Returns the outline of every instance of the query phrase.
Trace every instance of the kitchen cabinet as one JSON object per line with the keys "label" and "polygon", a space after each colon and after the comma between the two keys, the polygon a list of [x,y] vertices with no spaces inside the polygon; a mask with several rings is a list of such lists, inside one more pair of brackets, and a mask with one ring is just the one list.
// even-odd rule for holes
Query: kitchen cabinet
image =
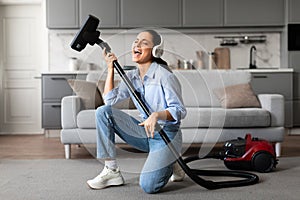
{"label": "kitchen cabinet", "polygon": [[85,79],[86,75],[84,74],[76,75],[78,74],[56,74],[50,73],[52,74],[42,74],[42,128],[47,129],[61,129],[61,100],[64,96],[68,96],[73,94],[73,92],[67,81],[69,79]]}
{"label": "kitchen cabinet", "polygon": [[164,27],[181,27],[181,14],[182,16],[181,7],[181,0],[150,0],[152,1],[146,0],[120,0],[121,24],[122,27],[143,27],[147,26]]}
{"label": "kitchen cabinet", "polygon": [[284,26],[285,16],[284,12],[285,10],[285,0],[224,0],[224,26]]}
{"label": "kitchen cabinet", "polygon": [[294,93],[293,100],[293,126],[295,127],[299,127],[300,125],[300,72],[295,72],[293,78],[293,88]]}
{"label": "kitchen cabinet", "polygon": [[119,27],[119,0],[79,0],[79,6],[80,10],[79,13],[80,19],[80,21],[82,24],[87,17],[89,13],[95,16],[100,19],[99,27],[104,28],[114,28]]}
{"label": "kitchen cabinet", "polygon": [[288,52],[289,68],[293,68],[295,72],[300,72],[300,51],[290,51]]}
{"label": "kitchen cabinet", "polygon": [[299,10],[300,6],[300,1],[298,0],[288,0],[288,22],[291,23],[300,23],[300,14]]}
{"label": "kitchen cabinet", "polygon": [[224,0],[200,0],[202,1],[196,0],[183,0],[183,27],[218,27],[223,26],[223,18],[224,10],[223,8],[224,4]]}
{"label": "kitchen cabinet", "polygon": [[51,29],[51,28],[56,29],[60,29],[65,28],[63,29],[72,28],[79,28],[79,16],[78,12],[79,12],[78,0],[46,0],[46,11],[47,27]]}
{"label": "kitchen cabinet", "polygon": [[[283,26],[285,14],[285,0],[162,0],[104,0],[46,0],[47,26],[50,29],[58,29],[79,28],[86,18],[88,14],[92,14],[99,18],[100,22],[99,26],[102,28],[124,28],[147,27],[167,27],[171,28],[226,27],[271,26]],[[289,5],[290,11],[289,18],[291,22],[300,22],[300,13],[296,11],[300,4],[298,0],[289,0]]]}
{"label": "kitchen cabinet", "polygon": [[293,112],[293,125],[299,127],[300,125],[300,51],[289,51],[288,54],[288,58],[289,66],[291,69],[292,67],[294,71],[293,80],[293,107],[294,105]]}
{"label": "kitchen cabinet", "polygon": [[291,72],[266,72],[268,73],[260,72],[251,72],[252,76],[251,83],[251,85],[253,89],[256,94],[281,94],[284,96],[285,104],[285,127],[292,127],[293,125],[293,73]]}

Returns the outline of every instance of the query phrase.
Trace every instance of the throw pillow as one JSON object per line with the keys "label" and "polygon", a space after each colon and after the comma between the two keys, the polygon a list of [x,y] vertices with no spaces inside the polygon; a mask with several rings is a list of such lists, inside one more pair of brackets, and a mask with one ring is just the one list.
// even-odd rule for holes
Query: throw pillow
{"label": "throw pillow", "polygon": [[228,86],[224,88],[215,89],[214,92],[215,94],[218,98],[223,108],[232,108],[253,107],[261,107],[261,106],[256,96],[253,91],[251,86],[248,82],[244,84],[240,84]]}
{"label": "throw pillow", "polygon": [[82,101],[83,105],[85,109],[94,109],[104,104],[103,101],[102,97],[99,91],[98,92],[97,86],[95,82],[89,82],[84,80],[70,79],[69,78],[68,82],[71,88],[72,88],[76,95],[80,97]]}
{"label": "throw pillow", "polygon": [[[113,105],[113,107],[120,109],[136,109],[136,108],[131,98],[130,97],[122,101],[117,103],[118,104]],[[105,82],[104,80],[99,80],[97,84],[98,90],[99,90],[101,94],[103,94]],[[115,87],[116,86],[121,82],[119,80],[115,80],[114,83]]]}

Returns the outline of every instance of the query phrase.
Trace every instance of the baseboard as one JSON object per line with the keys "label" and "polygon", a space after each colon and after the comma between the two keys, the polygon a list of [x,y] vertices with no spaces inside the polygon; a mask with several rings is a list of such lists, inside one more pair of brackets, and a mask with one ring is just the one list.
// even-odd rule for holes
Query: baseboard
{"label": "baseboard", "polygon": [[44,133],[45,137],[53,138],[56,137],[60,137],[60,131],[62,130],[58,129],[53,129],[53,130],[46,129],[40,132],[0,132],[0,135],[43,135]]}
{"label": "baseboard", "polygon": [[0,132],[0,135],[40,135],[44,134],[44,132]]}
{"label": "baseboard", "polygon": [[288,135],[300,135],[300,128],[290,128],[292,129],[288,129]]}
{"label": "baseboard", "polygon": [[49,138],[60,137],[60,134],[61,130],[60,129],[50,130],[46,129],[48,130],[43,131],[45,132],[45,136]]}

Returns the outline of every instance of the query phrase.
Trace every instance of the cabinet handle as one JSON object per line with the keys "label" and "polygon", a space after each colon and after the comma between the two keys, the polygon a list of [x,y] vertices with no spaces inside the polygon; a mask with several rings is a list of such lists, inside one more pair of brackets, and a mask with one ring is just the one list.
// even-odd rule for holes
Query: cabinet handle
{"label": "cabinet handle", "polygon": [[61,108],[61,105],[51,105],[52,108]]}
{"label": "cabinet handle", "polygon": [[64,77],[51,77],[51,80],[68,80]]}
{"label": "cabinet handle", "polygon": [[253,78],[268,78],[268,76],[264,75],[254,75]]}

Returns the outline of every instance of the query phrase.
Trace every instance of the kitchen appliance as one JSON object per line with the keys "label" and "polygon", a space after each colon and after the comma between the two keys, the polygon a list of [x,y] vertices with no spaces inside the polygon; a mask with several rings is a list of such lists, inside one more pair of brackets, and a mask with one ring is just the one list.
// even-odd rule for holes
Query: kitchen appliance
{"label": "kitchen appliance", "polygon": [[[231,187],[237,187],[255,184],[257,183],[259,179],[257,175],[251,173],[245,172],[232,171],[210,170],[203,170],[191,169],[186,163],[177,151],[169,138],[160,126],[159,124],[156,124],[155,130],[159,133],[162,138],[167,146],[177,160],[176,160],[181,167],[188,176],[196,183],[208,189],[215,189]],[[110,52],[110,47],[103,40],[99,38],[100,32],[96,30],[100,20],[90,14],[84,23],[83,27],[79,31],[73,40],[71,44],[72,48],[77,51],[81,51],[88,43],[92,45],[97,44],[103,49],[106,48],[107,52]],[[148,108],[141,98],[141,94],[136,90],[131,82],[118,62],[115,60],[113,63],[114,67],[135,99],[143,110],[149,117],[151,113]],[[236,177],[242,179],[227,181],[223,181],[215,182],[217,181],[206,180],[200,177],[200,175],[213,176],[219,176]],[[94,25],[94,30],[90,29],[90,24]]]}
{"label": "kitchen appliance", "polygon": [[300,24],[288,24],[288,51],[299,51],[300,49]]}

